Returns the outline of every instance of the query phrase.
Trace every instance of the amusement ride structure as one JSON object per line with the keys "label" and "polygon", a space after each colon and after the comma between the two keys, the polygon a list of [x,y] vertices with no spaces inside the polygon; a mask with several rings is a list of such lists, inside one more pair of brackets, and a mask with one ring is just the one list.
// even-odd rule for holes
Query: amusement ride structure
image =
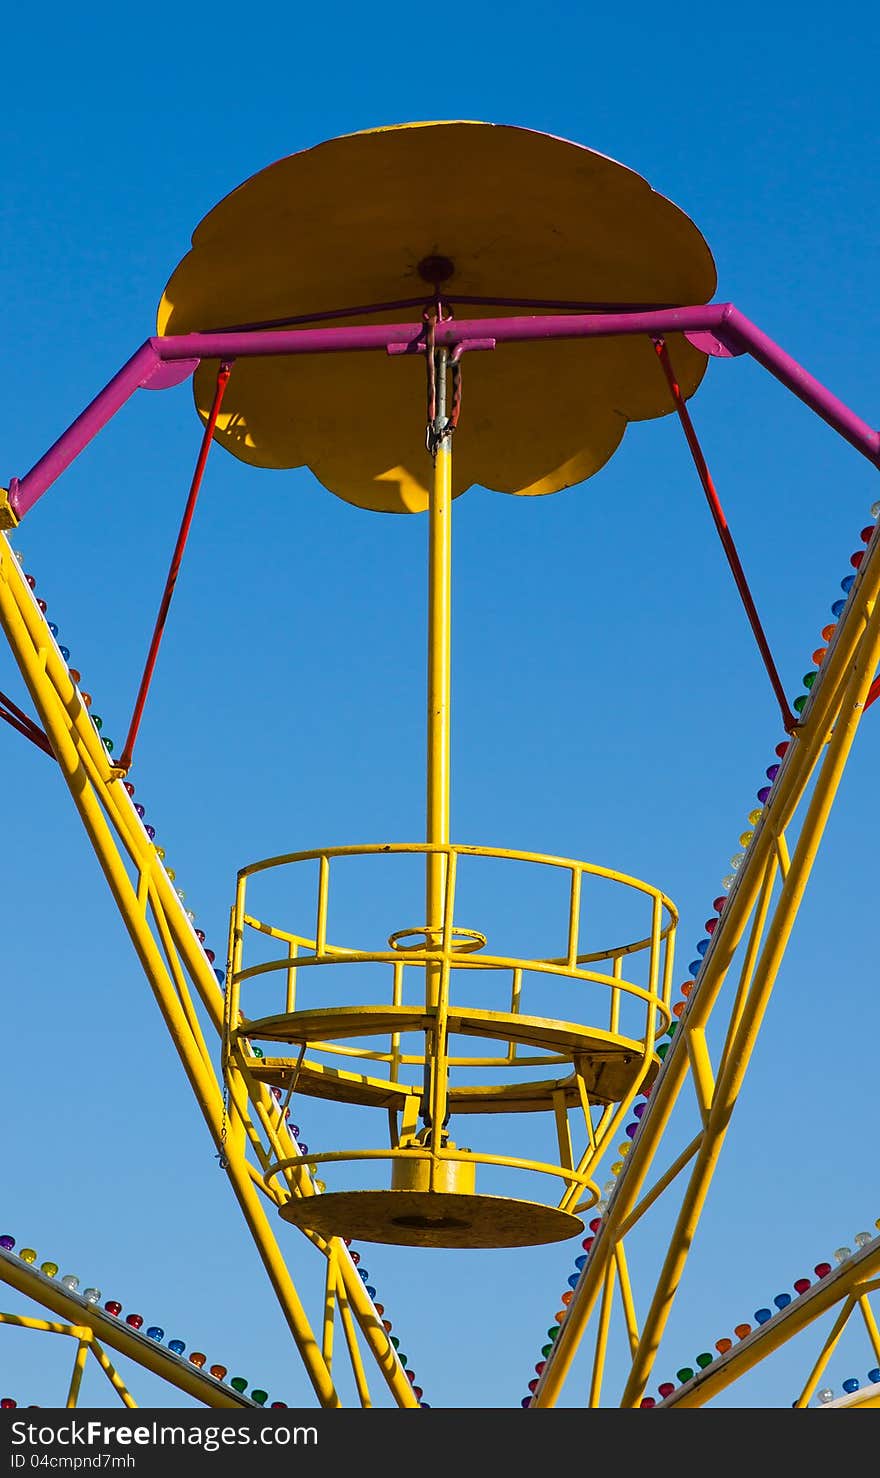
{"label": "amusement ride structure", "polygon": [[[511,1405],[554,1406],[586,1335],[593,1348],[585,1405],[702,1406],[832,1307],[840,1311],[793,1404],[880,1404],[880,1335],[869,1300],[880,1275],[880,1240],[874,1228],[724,1339],[658,1386],[655,1361],[741,1086],[856,732],[878,689],[880,545],[870,522],[801,693],[790,706],[688,408],[710,360],[750,356],[874,466],[880,465],[880,437],[729,303],[716,302],[713,258],[695,224],[631,170],[581,146],[521,128],[460,122],[393,127],[338,138],[264,168],[209,212],[163,293],[156,331],[0,503],[0,623],[38,717],[3,696],[2,718],[57,762],[149,984],[319,1404],[341,1404],[334,1373],[344,1346],[362,1406],[382,1396],[405,1408],[428,1404],[353,1244],[374,1242],[422,1248],[514,1248],[574,1239],[574,1266],[526,1390],[511,1393]],[[676,906],[660,888],[590,861],[461,843],[450,835],[451,589],[454,499],[476,484],[511,495],[548,495],[587,480],[613,456],[628,422],[677,416],[780,710],[781,739],[732,867],[688,967],[675,965]],[[328,491],[366,511],[427,515],[426,827],[423,840],[315,848],[242,864],[232,895],[226,968],[194,925],[132,783],[137,739],[212,443],[257,469],[308,467]],[[204,435],[127,734],[118,756],[90,712],[92,701],[15,550],[17,528],[75,458],[140,389],[164,390],[191,381]],[[0,1238],[0,1277],[52,1316],[0,1318],[73,1338],[72,1406],[90,1354],[122,1400],[134,1404],[107,1351],[117,1351],[208,1406],[280,1404],[141,1319],[18,1244],[10,1233]],[[557,934],[538,955],[519,952],[468,907],[480,869],[516,866],[550,881],[560,900]],[[276,1233],[290,1223],[326,1265],[322,1307],[307,1313]],[[822,1383],[834,1347],[851,1316],[864,1321],[870,1371],[839,1395]],[[340,898],[369,873],[383,900],[375,938],[352,942]],[[660,1206],[669,1226],[649,1277],[631,1277],[630,1240]],[[619,1390],[604,1379],[611,1321],[622,1320],[630,1360]],[[456,189],[413,194],[439,156]],[[680,1143],[674,1109],[688,1100],[693,1135]],[[311,1147],[299,1133],[308,1100]],[[540,1157],[521,1152],[541,1135]],[[309,901],[290,917],[290,897]]]}

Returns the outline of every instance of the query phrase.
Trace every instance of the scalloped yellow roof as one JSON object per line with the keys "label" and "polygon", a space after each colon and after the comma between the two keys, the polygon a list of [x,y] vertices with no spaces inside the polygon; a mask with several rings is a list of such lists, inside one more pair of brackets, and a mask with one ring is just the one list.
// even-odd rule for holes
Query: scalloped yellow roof
{"label": "scalloped yellow roof", "polygon": [[[657,304],[701,303],[711,298],[717,278],[709,248],[689,217],[628,168],[577,144],[515,126],[443,121],[372,130],[330,140],[264,168],[221,201],[196,228],[191,250],[172,274],[158,310],[158,333],[181,334],[430,294],[416,268],[425,256],[446,255],[456,266],[445,293],[497,298]],[[425,446],[425,370],[423,357],[350,354],[240,360],[234,366],[216,433],[216,440],[244,462],[273,469],[307,465],[330,491],[353,503],[377,511],[410,512],[425,509],[431,465]],[[614,452],[629,421],[658,417],[671,409],[665,381],[646,338],[508,344],[464,359],[463,414],[454,449],[454,492],[479,484],[507,493],[544,494],[578,483],[596,472]],[[669,339],[682,391],[692,395],[705,371],[706,357],[680,336]],[[204,362],[194,377],[195,404],[206,421],[217,367]],[[417,321],[413,308],[337,322]],[[524,310],[461,306],[458,317],[502,316]]]}

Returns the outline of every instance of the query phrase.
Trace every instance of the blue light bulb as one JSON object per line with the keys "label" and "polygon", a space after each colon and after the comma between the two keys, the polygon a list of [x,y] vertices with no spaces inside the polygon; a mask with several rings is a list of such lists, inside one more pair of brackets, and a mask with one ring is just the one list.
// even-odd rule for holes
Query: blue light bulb
{"label": "blue light bulb", "polygon": [[181,1355],[184,1353],[186,1346],[182,1340],[176,1338],[168,1341],[168,1347],[170,1351],[177,1355]]}

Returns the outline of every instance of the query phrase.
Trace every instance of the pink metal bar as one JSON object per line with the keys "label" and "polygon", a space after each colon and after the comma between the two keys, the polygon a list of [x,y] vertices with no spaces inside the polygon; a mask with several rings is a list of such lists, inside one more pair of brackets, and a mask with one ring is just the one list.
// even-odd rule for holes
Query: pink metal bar
{"label": "pink metal bar", "polygon": [[162,360],[151,342],[146,341],[99,394],[44,455],[23,479],[10,481],[9,502],[20,519],[140,386],[147,384],[152,375],[160,371]]}
{"label": "pink metal bar", "polygon": [[[723,303],[646,311],[446,320],[435,325],[436,345],[454,348],[466,340],[494,340],[499,347],[505,343],[621,336],[711,332],[734,353],[749,352],[757,361],[874,465],[880,467],[880,433],[862,420],[730,304]],[[10,504],[21,518],[138,387],[148,384],[161,366],[189,360],[193,368],[200,359],[232,360],[236,358],[374,351],[417,354],[424,351],[424,324],[363,325],[301,329],[199,333],[152,338],[145,343],[119,373],[26,476],[9,484]]]}

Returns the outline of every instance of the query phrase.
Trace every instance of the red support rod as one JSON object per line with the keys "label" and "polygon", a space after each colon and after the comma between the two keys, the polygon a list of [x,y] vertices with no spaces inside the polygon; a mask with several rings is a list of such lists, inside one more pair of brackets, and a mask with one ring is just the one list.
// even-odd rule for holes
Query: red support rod
{"label": "red support rod", "polygon": [[2,719],[51,757],[55,757],[47,736],[6,694],[0,691],[0,719]]}
{"label": "red support rod", "polygon": [[199,453],[161,601],[124,748],[117,763],[119,769],[126,771],[130,768],[134,747],[142,718],[171,602],[186,546],[205,469],[224,394],[231,372],[231,366],[224,362],[219,368],[213,401],[205,428]]}
{"label": "red support rod", "polygon": [[668,383],[674,403],[711,511],[714,523],[726,555],[780,708],[784,727],[787,733],[791,733],[798,727],[798,721],[790,707],[752,596],[751,591],[710,472],[672,366],[666,341],[661,338],[654,338],[653,343]]}

